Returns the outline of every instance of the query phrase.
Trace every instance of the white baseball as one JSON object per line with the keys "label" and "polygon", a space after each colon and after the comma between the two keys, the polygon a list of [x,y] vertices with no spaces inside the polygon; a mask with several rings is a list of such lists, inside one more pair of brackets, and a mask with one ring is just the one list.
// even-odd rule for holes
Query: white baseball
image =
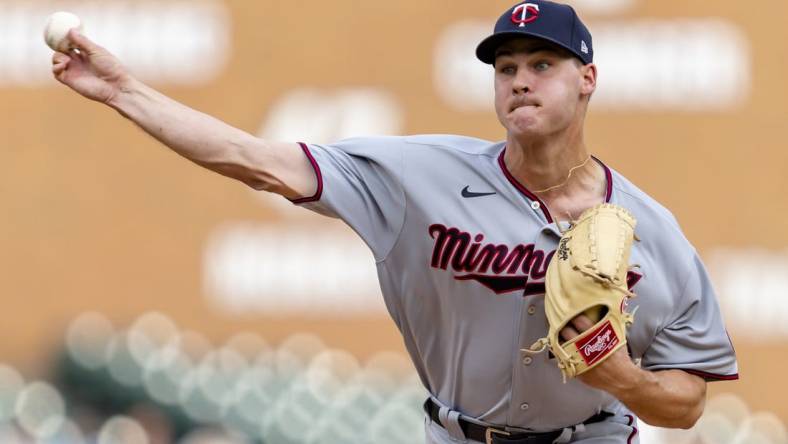
{"label": "white baseball", "polygon": [[49,47],[56,51],[63,52],[67,52],[71,47],[67,38],[68,31],[75,28],[81,33],[83,32],[83,26],[79,17],[72,13],[63,11],[58,11],[49,16],[44,31],[44,37],[45,41]]}

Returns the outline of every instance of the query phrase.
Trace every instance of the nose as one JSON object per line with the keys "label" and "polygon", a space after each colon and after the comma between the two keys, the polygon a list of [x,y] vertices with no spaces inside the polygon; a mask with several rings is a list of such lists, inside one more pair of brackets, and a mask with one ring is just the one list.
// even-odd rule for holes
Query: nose
{"label": "nose", "polygon": [[532,86],[530,77],[526,69],[518,69],[515,77],[512,83],[513,93],[516,94],[524,94],[529,92],[532,90]]}

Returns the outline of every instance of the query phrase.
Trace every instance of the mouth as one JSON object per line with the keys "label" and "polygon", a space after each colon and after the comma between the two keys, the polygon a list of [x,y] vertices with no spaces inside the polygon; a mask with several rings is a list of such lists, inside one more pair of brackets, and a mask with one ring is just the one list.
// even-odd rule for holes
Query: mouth
{"label": "mouth", "polygon": [[516,110],[520,108],[537,108],[541,106],[537,103],[532,101],[528,101],[526,102],[522,102],[514,103],[510,108],[510,112],[514,112]]}

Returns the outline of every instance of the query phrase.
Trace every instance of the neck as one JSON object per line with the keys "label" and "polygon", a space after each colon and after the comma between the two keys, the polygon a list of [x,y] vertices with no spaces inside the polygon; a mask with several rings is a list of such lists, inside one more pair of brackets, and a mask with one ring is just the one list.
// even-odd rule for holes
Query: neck
{"label": "neck", "polygon": [[[566,181],[569,171],[573,168],[583,164],[588,158],[589,154],[584,142],[582,131],[568,131],[548,137],[517,137],[510,132],[507,137],[507,147],[504,159],[511,174],[530,190],[541,190],[556,186]],[[568,185],[577,183],[577,180],[597,171],[599,166],[594,162],[589,162],[572,172],[572,176],[564,188],[572,188]]]}

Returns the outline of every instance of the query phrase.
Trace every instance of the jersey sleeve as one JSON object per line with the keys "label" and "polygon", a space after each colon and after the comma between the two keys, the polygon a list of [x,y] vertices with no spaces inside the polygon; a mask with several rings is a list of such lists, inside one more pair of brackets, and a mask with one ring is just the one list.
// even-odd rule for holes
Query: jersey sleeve
{"label": "jersey sleeve", "polygon": [[691,263],[689,273],[685,286],[671,317],[658,334],[643,356],[641,363],[642,367],[649,370],[680,369],[702,377],[708,381],[738,379],[738,369],[734,348],[725,328],[718,302],[707,272],[696,252]]}
{"label": "jersey sleeve", "polygon": [[404,144],[396,137],[352,138],[329,145],[300,144],[314,169],[318,184],[316,195],[291,201],[295,204],[327,216],[340,218],[359,234],[372,251],[376,260],[383,260],[396,242],[404,222],[405,210],[405,196],[403,182]]}

